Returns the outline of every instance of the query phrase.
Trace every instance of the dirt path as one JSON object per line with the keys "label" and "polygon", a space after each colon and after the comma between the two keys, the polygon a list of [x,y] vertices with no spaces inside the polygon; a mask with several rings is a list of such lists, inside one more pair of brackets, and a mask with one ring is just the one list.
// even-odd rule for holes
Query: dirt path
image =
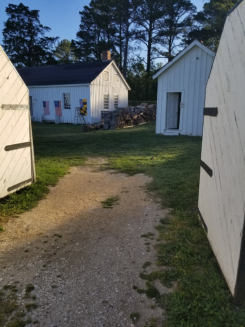
{"label": "dirt path", "polygon": [[[42,200],[36,208],[23,214],[19,218],[10,220],[6,227],[6,231],[0,235],[0,266],[1,270],[0,285],[17,285],[18,291],[18,299],[22,306],[31,302],[37,304],[37,308],[30,311],[27,316],[31,317],[33,321],[37,320],[35,326],[44,327],[123,327],[134,326],[130,317],[133,312],[140,312],[140,318],[135,326],[143,327],[148,318],[157,317],[159,327],[163,318],[161,309],[151,309],[153,301],[146,298],[145,294],[138,294],[132,286],[145,287],[145,282],[139,278],[139,274],[142,270],[142,265],[147,261],[155,263],[155,251],[153,247],[157,234],[154,227],[166,213],[145,191],[145,185],[152,179],[142,174],[129,177],[123,174],[114,174],[113,172],[96,170],[104,159],[96,160],[89,160],[88,166],[72,168],[69,174],[60,180],[57,186],[52,188],[46,199]],[[118,196],[119,200],[111,209],[102,207],[101,201]],[[25,299],[25,289],[28,284],[34,285],[35,289],[29,293],[29,298]],[[151,232],[155,234],[154,240],[149,240],[140,236]]]}

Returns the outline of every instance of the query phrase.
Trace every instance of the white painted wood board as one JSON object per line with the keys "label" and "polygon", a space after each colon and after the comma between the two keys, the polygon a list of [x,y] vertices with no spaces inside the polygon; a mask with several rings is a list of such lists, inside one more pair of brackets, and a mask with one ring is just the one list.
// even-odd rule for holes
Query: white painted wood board
{"label": "white painted wood board", "polygon": [[[87,85],[79,85],[41,86],[43,87],[37,86],[29,87],[30,95],[33,101],[33,116],[35,121],[42,122],[42,118],[53,121],[55,120],[55,112],[54,101],[61,101],[62,113],[61,123],[74,123],[75,112],[75,108],[79,106],[79,99],[87,99],[87,108],[88,114],[85,118],[86,122],[91,124],[96,123],[101,121],[101,113],[104,109],[104,94],[109,94],[109,110],[114,110],[114,95],[118,95],[118,106],[123,107],[128,105],[128,87],[123,80],[112,62],[106,67],[102,73],[98,75],[92,83]],[[70,93],[71,109],[64,109],[63,97],[63,93]],[[44,117],[43,101],[49,101],[50,114],[45,116]],[[104,81],[103,76],[104,71],[108,71],[109,75],[109,81]],[[119,75],[118,82],[115,78],[115,74]]]}
{"label": "white painted wood board", "polygon": [[213,177],[209,176],[203,167],[200,171],[199,206],[200,213],[207,227],[207,235],[216,257],[232,294],[238,303],[244,298],[245,276],[245,246],[244,239],[245,191],[245,107],[244,96],[245,74],[245,3],[241,2],[230,14],[227,18],[217,53],[207,86],[205,108],[218,107],[218,117],[205,116],[204,120],[202,152],[201,159],[213,172]]}
{"label": "white painted wood board", "polygon": [[167,93],[172,92],[176,92],[181,93],[181,102],[183,106],[180,111],[180,119],[179,134],[183,135],[198,136],[202,136],[203,116],[203,110],[205,102],[205,93],[207,81],[210,73],[214,58],[214,54],[208,49],[203,46],[198,43],[186,52],[166,70],[158,76],[157,108],[156,129],[156,134],[167,134],[168,127],[167,120]]}
{"label": "white painted wood board", "polygon": [[[29,94],[28,89],[21,78],[13,65],[1,47],[0,48],[0,198],[4,197],[28,185],[32,184],[35,180],[35,171],[32,136],[29,106]],[[11,109],[5,107],[7,105],[12,105]],[[19,148],[15,148],[16,144],[20,146]]]}

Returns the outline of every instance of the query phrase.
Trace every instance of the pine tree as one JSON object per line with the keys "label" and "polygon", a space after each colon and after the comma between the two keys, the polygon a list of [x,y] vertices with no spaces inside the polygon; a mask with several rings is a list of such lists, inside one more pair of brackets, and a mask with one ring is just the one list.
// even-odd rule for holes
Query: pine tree
{"label": "pine tree", "polygon": [[61,41],[60,41],[57,46],[54,52],[54,55],[57,60],[60,64],[68,63],[72,63],[77,61],[72,48],[71,41],[65,39]]}
{"label": "pine tree", "polygon": [[218,46],[227,14],[234,6],[239,0],[210,0],[209,2],[205,3],[202,11],[198,12],[196,16],[195,15],[196,24],[192,30],[188,33],[186,39],[186,43],[190,43],[194,39],[198,39],[203,42],[203,43],[214,51],[216,51]]}
{"label": "pine tree", "polygon": [[159,37],[159,44],[161,48],[155,49],[155,52],[161,56],[167,58],[170,62],[176,54],[176,49],[180,47],[182,38],[185,34],[187,29],[191,27],[193,23],[194,17],[193,17],[196,12],[196,8],[190,0],[166,0],[164,6],[163,12],[164,12],[163,16],[158,24],[159,30],[158,39]]}
{"label": "pine tree", "polygon": [[6,9],[6,13],[9,18],[4,24],[3,35],[3,45],[6,52],[14,64],[19,67],[24,66],[32,67],[33,66],[38,66],[53,63],[55,62],[53,55],[53,47],[58,38],[46,37],[45,34],[50,31],[50,28],[42,25],[39,19],[39,10],[32,10],[20,3],[19,5],[9,4]]}
{"label": "pine tree", "polygon": [[154,50],[154,46],[159,45],[159,21],[163,16],[163,12],[164,4],[165,0],[142,0],[141,4],[138,8],[136,14],[136,23],[137,29],[135,38],[141,42],[145,45],[147,49],[146,72],[149,74],[151,70],[152,61],[152,57]]}
{"label": "pine tree", "polygon": [[100,57],[103,50],[110,50],[115,56],[117,55],[116,46],[115,35],[117,34],[117,30],[113,16],[112,10],[113,8],[111,0],[92,0],[89,5],[84,7],[83,11],[80,12],[81,18],[81,23],[77,35],[77,39],[72,41],[72,46],[76,47],[75,48],[75,53],[78,58],[83,61],[100,60]]}

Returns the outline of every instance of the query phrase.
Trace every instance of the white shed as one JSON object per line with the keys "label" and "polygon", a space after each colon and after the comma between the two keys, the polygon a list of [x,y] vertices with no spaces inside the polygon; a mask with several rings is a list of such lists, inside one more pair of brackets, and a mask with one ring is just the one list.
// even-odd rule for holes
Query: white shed
{"label": "white shed", "polygon": [[76,123],[75,116],[75,108],[81,106],[81,102],[87,103],[87,116],[85,117],[86,123],[92,124],[101,121],[101,111],[108,110],[113,110],[118,107],[123,107],[128,105],[128,92],[130,88],[114,61],[108,60],[99,62],[90,62],[49,66],[22,68],[17,70],[29,88],[32,106],[32,120],[41,122],[44,120],[51,121],[55,121],[57,115],[60,116],[60,123]]}
{"label": "white shed", "polygon": [[199,212],[207,231],[207,235],[216,257],[236,302],[240,303],[245,297],[245,104],[244,100],[245,88],[245,1],[239,3],[228,15],[210,77],[207,84],[202,148],[199,195]]}
{"label": "white shed", "polygon": [[185,135],[202,136],[203,115],[203,111],[205,100],[205,93],[206,85],[212,66],[215,54],[201,43],[195,40],[186,48],[175,57],[172,61],[168,63],[153,76],[154,79],[158,78],[157,105],[156,134],[173,135]]}
{"label": "white shed", "polygon": [[29,102],[29,93],[28,89],[4,51],[0,45],[0,198],[4,197],[28,185],[32,184],[35,180],[35,172],[33,148],[32,134],[30,117]]}

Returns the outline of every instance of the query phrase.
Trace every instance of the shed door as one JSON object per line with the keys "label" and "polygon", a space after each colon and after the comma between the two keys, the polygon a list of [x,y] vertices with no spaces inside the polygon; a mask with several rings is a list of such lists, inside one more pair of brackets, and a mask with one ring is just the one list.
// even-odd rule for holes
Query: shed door
{"label": "shed door", "polygon": [[0,186],[0,198],[10,194],[27,185],[32,183],[34,178],[33,173],[31,146],[31,140],[29,114],[29,106],[25,106],[27,109],[0,109]]}
{"label": "shed door", "polygon": [[180,95],[179,93],[167,93],[167,99],[166,116],[167,114],[166,127],[168,129],[174,129],[178,128],[179,114]]}

